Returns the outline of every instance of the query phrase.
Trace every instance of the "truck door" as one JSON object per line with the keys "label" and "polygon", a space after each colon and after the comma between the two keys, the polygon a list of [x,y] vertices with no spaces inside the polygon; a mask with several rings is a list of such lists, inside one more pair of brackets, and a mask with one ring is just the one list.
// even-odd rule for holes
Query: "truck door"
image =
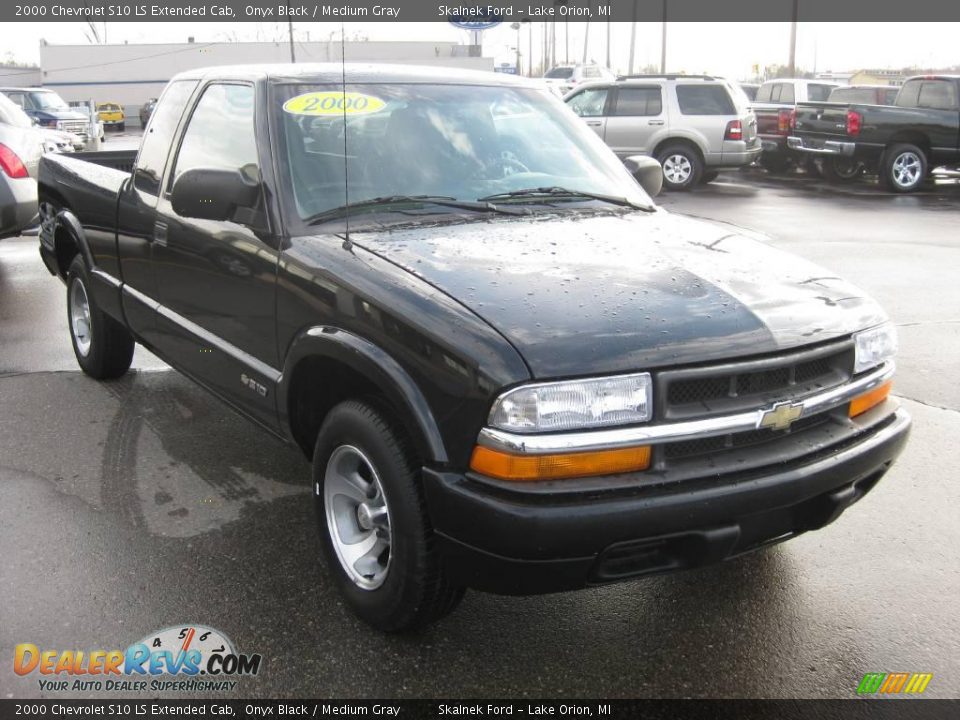
{"label": "truck door", "polygon": [[621,85],[616,89],[606,123],[605,141],[621,158],[638,154],[651,154],[659,139],[666,135],[668,124],[662,96],[661,86],[654,84],[647,86]]}
{"label": "truck door", "polygon": [[154,120],[142,141],[131,179],[120,191],[117,214],[117,252],[120,268],[120,279],[124,282],[122,297],[124,314],[133,331],[151,345],[156,343],[155,311],[158,293],[155,269],[151,261],[157,215],[156,210],[163,176],[173,140],[188,102],[197,85],[197,80],[184,80],[171,83],[166,89],[158,105]]}
{"label": "truck door", "polygon": [[610,88],[606,87],[590,87],[582,90],[565,101],[569,107],[579,116],[584,119],[586,123],[601,139],[605,139],[605,131],[606,119],[605,115]]}
{"label": "truck door", "polygon": [[171,205],[171,191],[181,173],[196,168],[236,170],[250,180],[261,181],[261,168],[268,166],[268,150],[258,151],[257,126],[266,122],[257,118],[256,87],[250,83],[216,81],[204,87],[191,112],[167,176],[165,190],[159,202],[153,264],[157,268],[159,349],[195,378],[269,426],[276,427],[275,384],[279,378],[275,320],[275,300],[278,251],[268,222],[264,197],[244,221],[215,221],[179,216]]}

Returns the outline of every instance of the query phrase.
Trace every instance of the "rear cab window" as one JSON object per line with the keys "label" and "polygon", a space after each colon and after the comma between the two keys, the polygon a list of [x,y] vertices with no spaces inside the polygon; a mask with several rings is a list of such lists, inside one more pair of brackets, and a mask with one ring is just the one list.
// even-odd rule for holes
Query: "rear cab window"
{"label": "rear cab window", "polygon": [[812,83],[807,86],[808,98],[809,101],[818,102],[827,101],[827,100],[835,86],[824,84],[814,84]]}
{"label": "rear cab window", "polygon": [[922,83],[919,90],[918,106],[922,108],[942,110],[954,110],[958,108],[958,102],[956,86],[953,82],[945,80],[930,80]]}

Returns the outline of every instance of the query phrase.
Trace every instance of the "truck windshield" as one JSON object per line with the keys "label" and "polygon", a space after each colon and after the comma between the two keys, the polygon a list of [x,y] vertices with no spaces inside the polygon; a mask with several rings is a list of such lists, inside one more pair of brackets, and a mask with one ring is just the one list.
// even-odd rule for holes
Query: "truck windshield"
{"label": "truck windshield", "polygon": [[544,78],[551,79],[568,79],[572,77],[575,69],[571,67],[557,67],[548,71],[544,76]]}
{"label": "truck windshield", "polygon": [[[520,87],[414,84],[348,85],[345,94],[338,85],[277,85],[273,102],[280,119],[282,146],[278,151],[286,166],[295,211],[303,221],[339,208],[378,198],[402,196],[440,196],[471,203],[491,196],[510,197],[507,202],[533,206],[568,207],[577,201],[576,190],[584,193],[579,202],[606,205],[590,195],[618,197],[633,206],[652,206],[650,200],[612,152],[584,124],[545,91]],[[507,196],[511,192],[546,187],[560,187],[574,192],[561,197],[538,194]],[[443,206],[430,206],[430,212],[443,212]],[[446,212],[463,212],[451,206]]]}
{"label": "truck windshield", "polygon": [[70,110],[67,104],[57,93],[46,91],[48,92],[35,92],[30,94],[30,98],[34,108],[38,110]]}

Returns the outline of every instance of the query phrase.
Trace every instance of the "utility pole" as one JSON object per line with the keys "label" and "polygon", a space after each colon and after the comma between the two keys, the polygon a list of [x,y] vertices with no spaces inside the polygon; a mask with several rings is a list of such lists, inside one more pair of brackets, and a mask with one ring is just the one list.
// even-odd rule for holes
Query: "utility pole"
{"label": "utility pole", "polygon": [[796,44],[798,17],[798,12],[799,0],[793,0],[792,9],[792,16],[790,40],[789,77],[796,77]]}
{"label": "utility pole", "polygon": [[607,20],[606,27],[606,66],[609,70],[611,67],[611,22]]}
{"label": "utility pole", "polygon": [[533,78],[533,56],[533,23],[528,21],[528,76]]}
{"label": "utility pole", "polygon": [[569,65],[569,20],[565,20],[564,31],[564,63]]}
{"label": "utility pole", "polygon": [[[588,57],[588,48],[589,34],[591,23],[589,22],[584,23],[584,39],[583,52],[582,63],[586,64]],[[589,9],[592,3],[588,2],[587,8]]]}
{"label": "utility pole", "polygon": [[288,33],[290,53],[290,63],[296,63],[294,42],[293,35],[293,29],[292,20],[288,20]]}
{"label": "utility pole", "polygon": [[629,60],[627,74],[629,75],[633,74],[634,70],[636,35],[637,24],[636,20],[637,12],[637,0],[633,0],[633,5],[630,42]]}
{"label": "utility pole", "polygon": [[521,42],[521,37],[520,32],[521,26],[519,22],[513,22],[510,27],[516,31],[516,73],[519,77],[521,74],[521,50],[520,46]]}
{"label": "utility pole", "polygon": [[666,74],[667,41],[667,0],[663,0],[662,5],[662,15],[663,19],[662,26],[661,57],[661,73]]}

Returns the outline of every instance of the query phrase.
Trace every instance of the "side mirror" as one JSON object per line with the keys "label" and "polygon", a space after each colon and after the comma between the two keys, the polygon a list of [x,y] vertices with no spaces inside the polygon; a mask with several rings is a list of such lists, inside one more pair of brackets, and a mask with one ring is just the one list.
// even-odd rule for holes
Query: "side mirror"
{"label": "side mirror", "polygon": [[175,180],[172,192],[171,203],[175,212],[182,217],[221,221],[235,219],[238,210],[254,208],[259,198],[260,186],[258,182],[246,176],[238,170],[206,168],[195,168],[184,172]]}
{"label": "side mirror", "polygon": [[654,197],[658,195],[662,189],[663,177],[662,165],[655,159],[648,156],[630,156],[623,161],[625,166],[649,196]]}

